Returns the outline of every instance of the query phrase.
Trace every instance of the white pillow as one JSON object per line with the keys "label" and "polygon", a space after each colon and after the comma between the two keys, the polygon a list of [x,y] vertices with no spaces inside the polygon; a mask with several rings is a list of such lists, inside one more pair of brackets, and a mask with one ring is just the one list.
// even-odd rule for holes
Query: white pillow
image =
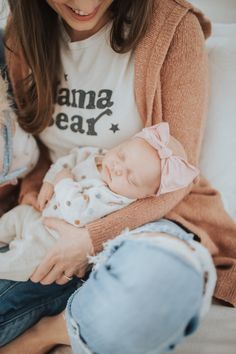
{"label": "white pillow", "polygon": [[207,40],[207,46],[209,55],[210,73],[211,86],[210,87],[210,98],[208,115],[200,162],[200,167],[203,175],[221,192],[225,207],[229,214],[236,220],[236,24],[213,24],[213,36]]}
{"label": "white pillow", "polygon": [[7,20],[7,16],[9,11],[8,10],[8,5],[7,1],[1,2],[0,0],[0,29],[5,27],[5,25]]}
{"label": "white pillow", "polygon": [[211,19],[212,22],[216,23],[235,23],[236,21],[236,0],[187,0],[191,3],[198,8],[201,9],[204,14]]}

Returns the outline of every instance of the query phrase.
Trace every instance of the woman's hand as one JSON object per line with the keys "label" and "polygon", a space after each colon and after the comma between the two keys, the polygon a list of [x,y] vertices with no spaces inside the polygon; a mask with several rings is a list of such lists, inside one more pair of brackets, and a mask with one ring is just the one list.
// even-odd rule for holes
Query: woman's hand
{"label": "woman's hand", "polygon": [[44,182],[42,186],[38,195],[38,196],[37,200],[40,211],[42,211],[49,200],[51,200],[52,197],[54,192],[54,187],[51,183],[45,182]]}
{"label": "woman's hand", "polygon": [[93,246],[88,231],[84,228],[78,228],[62,220],[55,218],[44,218],[44,225],[58,232],[60,237],[52,249],[48,253],[42,262],[31,276],[31,280],[34,282],[39,282],[44,285],[47,285],[55,282],[62,285],[68,282],[70,277],[74,275],[81,277],[85,276],[88,266],[88,262],[87,255],[93,255]]}
{"label": "woman's hand", "polygon": [[38,199],[38,195],[37,191],[29,191],[21,197],[19,202],[20,204],[24,204],[29,205],[33,207],[37,210],[39,211],[40,210],[39,208]]}

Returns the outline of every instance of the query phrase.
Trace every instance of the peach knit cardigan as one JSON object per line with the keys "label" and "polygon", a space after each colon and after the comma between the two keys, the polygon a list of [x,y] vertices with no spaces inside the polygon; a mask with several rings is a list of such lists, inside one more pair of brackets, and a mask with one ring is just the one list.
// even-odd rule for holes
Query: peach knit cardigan
{"label": "peach knit cardigan", "polygon": [[[198,165],[207,112],[208,90],[208,63],[204,40],[210,35],[211,29],[210,23],[200,11],[184,0],[156,0],[150,28],[135,50],[135,92],[137,105],[145,126],[149,126],[164,121],[169,122],[171,134],[183,144],[191,164]],[[236,224],[225,211],[218,191],[213,188],[202,175],[195,184],[182,190],[166,194],[156,198],[150,198],[138,201],[121,210],[92,223],[87,225],[96,253],[102,249],[103,242],[118,235],[126,227],[133,228],[163,217],[177,221],[200,237],[201,241],[212,252],[218,273],[218,281],[214,296],[236,306]],[[7,57],[10,76],[14,87],[17,80],[25,71],[22,64],[8,51]],[[32,187],[36,180],[31,179],[22,186],[24,191]]]}

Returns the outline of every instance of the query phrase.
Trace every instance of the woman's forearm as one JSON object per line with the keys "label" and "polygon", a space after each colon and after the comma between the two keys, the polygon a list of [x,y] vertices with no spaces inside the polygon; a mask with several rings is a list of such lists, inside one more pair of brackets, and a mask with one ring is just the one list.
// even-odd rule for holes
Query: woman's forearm
{"label": "woman's forearm", "polygon": [[124,229],[128,228],[131,230],[145,224],[159,219],[165,216],[169,212],[191,191],[193,184],[192,184],[187,187],[173,192],[164,194],[159,197],[152,197],[138,200],[122,209],[119,210],[103,218],[97,220],[87,225],[86,226],[92,242],[95,254],[96,254],[102,250],[104,242],[121,234]]}

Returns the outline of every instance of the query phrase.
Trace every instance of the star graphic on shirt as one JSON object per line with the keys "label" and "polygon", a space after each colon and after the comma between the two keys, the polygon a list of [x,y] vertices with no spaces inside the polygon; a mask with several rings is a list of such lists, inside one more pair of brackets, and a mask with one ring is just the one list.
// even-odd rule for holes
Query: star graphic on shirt
{"label": "star graphic on shirt", "polygon": [[66,74],[64,74],[64,78],[66,82],[67,81],[68,75]]}
{"label": "star graphic on shirt", "polygon": [[108,130],[112,130],[114,134],[115,133],[117,133],[115,132],[121,130],[118,128],[118,124],[112,124],[111,128]]}

